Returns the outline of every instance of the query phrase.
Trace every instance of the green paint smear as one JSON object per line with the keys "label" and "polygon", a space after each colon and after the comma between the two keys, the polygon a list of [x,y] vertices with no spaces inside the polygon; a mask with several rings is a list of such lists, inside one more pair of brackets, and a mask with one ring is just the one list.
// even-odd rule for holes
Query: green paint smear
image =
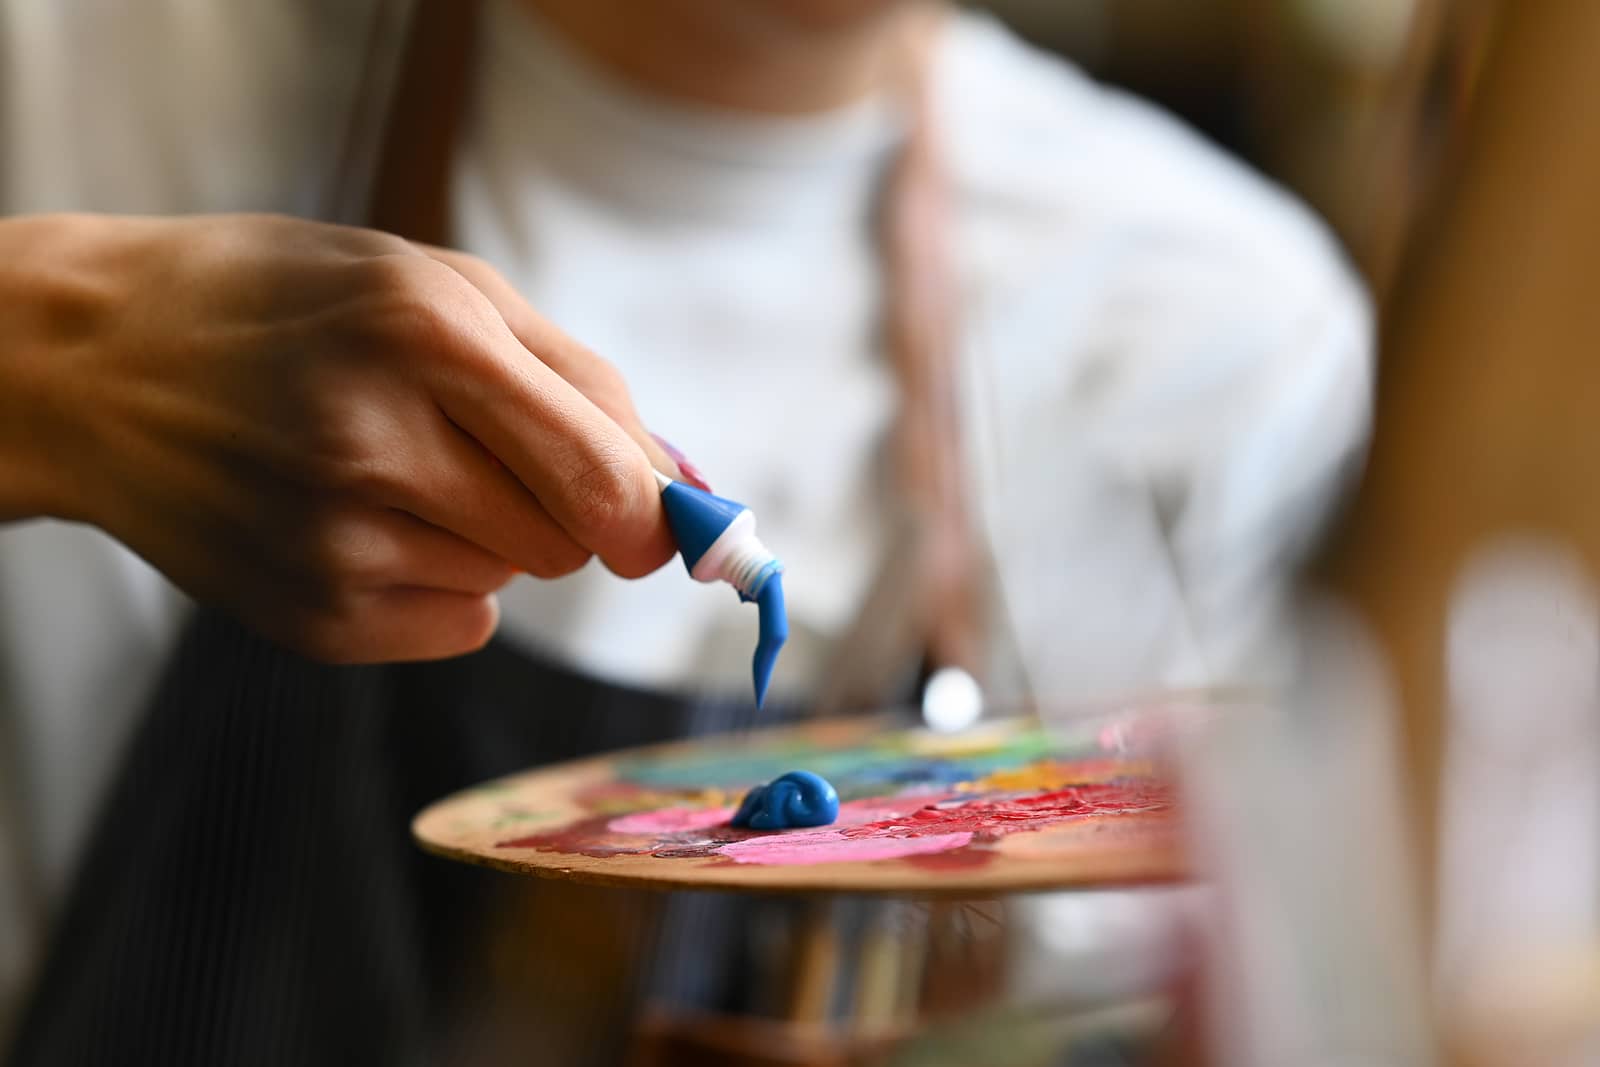
{"label": "green paint smear", "polygon": [[700,748],[679,758],[631,760],[618,765],[619,779],[656,789],[741,788],[767,781],[798,767],[821,775],[833,783],[842,797],[876,794],[886,785],[962,781],[1029,764],[1045,757],[1069,757],[1061,740],[1036,729],[1026,729],[999,741],[990,749],[950,756],[918,754],[910,751],[904,734],[890,734],[879,740],[844,748],[830,748],[796,739],[785,739],[763,746],[732,744],[720,747]]}
{"label": "green paint smear", "polygon": [[551,819],[555,817],[557,813],[549,811],[528,811],[519,810],[502,812],[489,824],[491,829],[501,829],[526,823],[530,821]]}

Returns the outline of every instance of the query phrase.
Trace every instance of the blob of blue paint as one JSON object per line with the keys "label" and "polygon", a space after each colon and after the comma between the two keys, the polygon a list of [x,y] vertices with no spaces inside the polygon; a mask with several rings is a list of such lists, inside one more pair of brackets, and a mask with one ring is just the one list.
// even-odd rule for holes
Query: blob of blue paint
{"label": "blob of blue paint", "polygon": [[746,795],[731,822],[734,827],[743,829],[776,830],[829,825],[838,818],[839,805],[838,795],[833,785],[819,775],[806,771],[791,771],[780,776],[769,783],[752,788]]}

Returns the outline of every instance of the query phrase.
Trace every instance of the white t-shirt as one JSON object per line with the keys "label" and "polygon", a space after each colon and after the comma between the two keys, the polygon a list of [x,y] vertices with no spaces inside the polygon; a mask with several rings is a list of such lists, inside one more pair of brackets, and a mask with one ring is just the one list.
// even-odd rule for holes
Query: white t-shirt
{"label": "white t-shirt", "polygon": [[[954,193],[953,255],[962,297],[964,402],[979,514],[997,560],[1006,626],[1034,691],[1060,699],[1260,673],[1278,619],[1286,568],[1364,437],[1371,373],[1368,305],[1325,232],[1294,202],[1163,115],[1020,43],[989,18],[956,17],[934,57],[935,114]],[[876,334],[881,281],[868,220],[901,125],[885,100],[806,120],[737,116],[646,99],[589,66],[509,0],[493,0],[453,194],[457,241],[497,265],[536,307],[623,368],[645,420],[702,466],[715,488],[754,507],[766,542],[786,560],[794,636],[774,685],[800,695],[818,680],[886,545],[880,448],[895,398]],[[220,3],[0,0],[0,209],[10,214],[64,209],[159,213],[254,209],[326,216],[347,209],[333,172],[362,97],[358,54],[399,37],[392,3]],[[183,603],[157,574],[98,532],[51,521],[0,527],[0,743],[0,965],[4,986],[8,919],[61,887],[107,775],[181,622]],[[693,584],[676,564],[633,584],[593,567],[555,583],[521,580],[504,593],[505,629],[515,638],[604,677],[677,689],[746,687],[755,621],[727,589]]]}
{"label": "white t-shirt", "polygon": [[[764,540],[784,561],[792,633],[773,683],[775,693],[802,694],[824,667],[829,638],[847,624],[883,542],[879,473],[872,459],[893,415],[896,383],[876,349],[878,265],[867,218],[881,177],[901,135],[897,114],[883,99],[817,118],[781,121],[709,113],[648,99],[596,71],[515,3],[488,3],[473,100],[453,184],[455,238],[499,268],[546,315],[620,367],[645,422],[696,461],[716,489],[752,507]],[[560,581],[518,581],[501,596],[508,631],[548,653],[614,678],[661,687],[746,691],[755,634],[754,610],[727,587],[693,583],[677,562],[637,582],[620,582],[597,562]]]}

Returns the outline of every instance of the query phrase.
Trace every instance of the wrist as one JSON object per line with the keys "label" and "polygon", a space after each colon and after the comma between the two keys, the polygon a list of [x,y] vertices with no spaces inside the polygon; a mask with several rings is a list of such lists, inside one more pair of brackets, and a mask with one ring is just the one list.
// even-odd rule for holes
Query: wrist
{"label": "wrist", "polygon": [[0,521],[47,516],[92,522],[91,494],[84,490],[90,474],[82,455],[93,415],[87,409],[94,393],[91,357],[106,343],[116,302],[112,272],[107,269],[103,252],[113,220],[89,215],[43,215],[0,219],[0,306],[7,310],[0,318]]}

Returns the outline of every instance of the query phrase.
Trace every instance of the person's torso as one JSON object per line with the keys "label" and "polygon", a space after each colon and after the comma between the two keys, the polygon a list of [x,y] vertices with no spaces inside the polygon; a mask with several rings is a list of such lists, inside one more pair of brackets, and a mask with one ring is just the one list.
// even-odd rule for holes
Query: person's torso
{"label": "person's torso", "polygon": [[[958,15],[933,58],[934,119],[951,183],[966,425],[979,520],[998,564],[1006,630],[1017,640],[1034,686],[1059,696],[1203,679],[1220,665],[1196,653],[1195,627],[1258,629],[1262,613],[1223,601],[1188,614],[1172,553],[1204,559],[1208,538],[1250,534],[1285,487],[1351,447],[1362,420],[1359,409],[1319,410],[1318,375],[1337,372],[1344,357],[1306,361],[1303,388],[1269,361],[1276,349],[1303,344],[1308,358],[1338,342],[1308,310],[1327,303],[1330,328],[1359,327],[1358,300],[1321,233],[1288,204],[1167,120],[1099,88],[978,16]],[[881,452],[896,400],[878,337],[882,279],[872,234],[874,196],[898,133],[894,108],[871,105],[803,124],[768,124],[642,101],[570,57],[548,63],[552,42],[509,0],[496,0],[452,183],[457,243],[497,265],[537,308],[624,370],[647,424],[693,457],[718,490],[753,505],[766,541],[786,560],[797,638],[779,666],[779,690],[801,695],[819,678],[887,543],[888,480]],[[351,138],[371,137],[403,25],[398,4],[11,3],[0,3],[0,133],[6,147],[0,212],[74,209],[152,213],[264,210],[352,220],[363,158]],[[59,879],[106,770],[178,626],[182,601],[158,575],[102,534],[54,522],[0,528],[0,715],[11,723],[47,882]],[[755,621],[726,589],[693,584],[675,562],[644,581],[625,583],[596,566],[554,584],[520,580],[503,595],[511,635],[603,677],[667,688],[744,688]],[[1159,504],[1206,501],[1180,530]],[[1249,588],[1218,558],[1219,588]],[[1217,426],[1222,401],[1239,417]]]}

